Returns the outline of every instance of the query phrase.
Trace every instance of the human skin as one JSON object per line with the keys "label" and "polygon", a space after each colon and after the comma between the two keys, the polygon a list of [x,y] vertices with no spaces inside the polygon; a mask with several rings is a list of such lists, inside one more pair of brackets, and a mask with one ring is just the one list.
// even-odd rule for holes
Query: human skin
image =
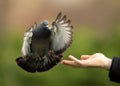
{"label": "human skin", "polygon": [[69,60],[63,60],[62,59],[61,64],[73,67],[82,68],[89,68],[87,67],[92,68],[101,68],[107,70],[109,70],[111,66],[112,61],[113,60],[109,58],[104,55],[105,54],[100,53],[96,53],[92,55],[83,55],[79,58],[81,59],[78,59],[75,57],[71,55],[68,56]]}

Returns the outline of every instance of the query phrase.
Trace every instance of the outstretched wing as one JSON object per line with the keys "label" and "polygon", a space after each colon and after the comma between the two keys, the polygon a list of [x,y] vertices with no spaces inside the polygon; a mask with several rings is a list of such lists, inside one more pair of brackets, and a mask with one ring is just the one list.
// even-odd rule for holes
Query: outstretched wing
{"label": "outstretched wing", "polygon": [[52,41],[52,48],[54,52],[58,54],[63,53],[66,49],[67,48],[69,47],[72,41],[72,30],[73,26],[70,25],[71,21],[68,19],[67,18],[65,15],[63,17],[61,11],[56,18],[56,19],[52,24],[52,29],[51,27],[52,35],[51,37]]}
{"label": "outstretched wing", "polygon": [[33,33],[32,32],[35,27],[36,26],[32,27],[34,26],[30,27],[28,31],[25,32],[23,41],[22,50],[21,49],[23,57],[29,54],[31,51],[30,47],[31,43],[31,39],[33,35]]}

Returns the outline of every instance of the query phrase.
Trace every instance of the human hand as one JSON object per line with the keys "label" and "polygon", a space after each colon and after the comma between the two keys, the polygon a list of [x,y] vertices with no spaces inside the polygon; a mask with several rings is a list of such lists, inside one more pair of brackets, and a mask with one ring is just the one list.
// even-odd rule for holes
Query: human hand
{"label": "human hand", "polygon": [[70,60],[62,60],[61,62],[62,64],[74,67],[82,68],[91,67],[102,68],[108,70],[109,70],[112,62],[112,60],[105,56],[101,53],[95,53],[97,54],[89,55],[83,55],[79,58],[81,59],[78,59],[71,55],[69,57]]}

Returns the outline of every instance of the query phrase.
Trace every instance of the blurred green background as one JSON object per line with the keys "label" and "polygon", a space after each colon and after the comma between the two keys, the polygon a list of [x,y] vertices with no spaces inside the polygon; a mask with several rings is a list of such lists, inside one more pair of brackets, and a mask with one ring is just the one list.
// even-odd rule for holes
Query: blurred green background
{"label": "blurred green background", "polygon": [[86,54],[93,54],[99,52],[104,53],[107,57],[111,58],[114,56],[120,56],[120,4],[120,0],[0,0],[0,86],[91,86],[119,86],[119,84],[112,82],[109,81],[108,75],[108,71],[96,68],[92,69],[89,68],[85,69],[80,69],[64,66],[60,64],[57,65],[49,71],[40,73],[33,73],[35,74],[28,73],[23,70],[16,65],[15,59],[21,55],[21,49],[23,37],[23,35],[27,28],[31,26],[35,22],[39,23],[43,20],[46,19],[50,21],[50,24],[54,18],[55,20],[55,18],[59,11],[61,11],[68,16],[71,20],[74,27],[73,32],[73,42],[71,46],[65,51],[63,59],[68,59],[68,55],[73,55],[77,57],[78,59],[81,55]]}

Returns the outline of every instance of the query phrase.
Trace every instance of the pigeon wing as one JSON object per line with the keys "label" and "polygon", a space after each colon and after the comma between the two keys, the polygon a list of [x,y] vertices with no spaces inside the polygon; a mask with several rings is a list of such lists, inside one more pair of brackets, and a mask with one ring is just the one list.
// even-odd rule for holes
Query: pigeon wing
{"label": "pigeon wing", "polygon": [[31,50],[31,46],[30,48],[31,43],[31,39],[33,35],[33,33],[32,32],[34,27],[30,27],[28,31],[25,32],[23,40],[22,50],[21,50],[23,57],[28,56],[26,55],[30,54]]}
{"label": "pigeon wing", "polygon": [[64,52],[70,45],[72,41],[72,30],[73,26],[70,25],[71,21],[68,19],[67,18],[65,15],[63,17],[61,12],[60,12],[53,23],[52,24],[52,29],[51,27],[52,35],[51,37],[52,41],[52,49],[56,54],[60,54]]}

